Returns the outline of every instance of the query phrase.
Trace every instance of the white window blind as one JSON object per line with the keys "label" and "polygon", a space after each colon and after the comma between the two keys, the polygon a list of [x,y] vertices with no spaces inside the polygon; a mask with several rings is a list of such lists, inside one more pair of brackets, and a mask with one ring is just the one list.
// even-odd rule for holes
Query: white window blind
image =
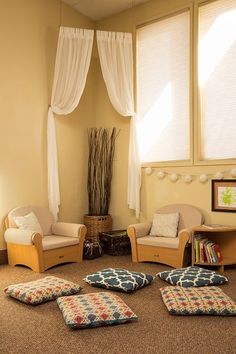
{"label": "white window blind", "polygon": [[236,158],[236,54],[236,0],[220,0],[199,7],[199,33],[198,54],[199,76],[200,105],[201,123],[201,159],[206,160]]}
{"label": "white window blind", "polygon": [[144,26],[137,29],[137,79],[138,137],[138,143],[140,151],[140,157],[142,162],[157,162],[181,160],[186,160],[190,158],[189,99],[189,76],[190,69],[189,65],[190,47],[190,21],[189,10],[185,12],[166,18]]}

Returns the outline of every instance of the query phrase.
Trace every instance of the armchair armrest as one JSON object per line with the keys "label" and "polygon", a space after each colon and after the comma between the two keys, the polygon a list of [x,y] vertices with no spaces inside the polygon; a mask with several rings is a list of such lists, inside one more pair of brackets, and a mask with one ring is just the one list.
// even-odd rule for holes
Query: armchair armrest
{"label": "armchair armrest", "polygon": [[178,237],[181,239],[189,243],[191,243],[192,237],[192,228],[188,228],[184,229],[183,228],[180,232],[179,230]]}
{"label": "armchair armrest", "polygon": [[73,237],[80,237],[81,234],[83,230],[84,232],[85,227],[86,226],[82,224],[72,223],[61,222],[57,222],[52,225],[52,233],[55,235]]}
{"label": "armchair armrest", "polygon": [[183,229],[178,233],[179,241],[179,248],[180,252],[183,252],[186,246],[189,246],[191,242],[192,234],[192,228],[185,228],[187,229]]}
{"label": "armchair armrest", "polygon": [[[34,241],[37,239],[37,241],[40,237],[42,240],[42,235],[34,231],[30,230],[26,230],[14,228],[8,228],[5,232],[4,237],[6,242],[9,243],[20,244],[27,245],[31,245],[35,243]],[[36,236],[37,234],[37,238]]]}
{"label": "armchair armrest", "polygon": [[151,223],[139,223],[137,224],[132,224],[128,226],[127,233],[130,239],[131,246],[132,252],[132,260],[133,262],[137,262],[138,261],[137,248],[137,238],[145,236],[149,234],[151,226]]}
{"label": "armchair armrest", "polygon": [[148,223],[142,223],[132,224],[128,226],[128,234],[132,234],[136,236],[136,238],[143,237],[143,236],[147,236],[149,234],[151,227],[151,223],[147,222]]}

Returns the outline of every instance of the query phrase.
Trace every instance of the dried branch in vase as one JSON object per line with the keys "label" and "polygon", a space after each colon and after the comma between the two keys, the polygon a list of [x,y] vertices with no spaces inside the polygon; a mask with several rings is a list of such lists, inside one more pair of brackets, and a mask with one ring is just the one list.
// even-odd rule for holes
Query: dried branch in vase
{"label": "dried branch in vase", "polygon": [[112,171],[115,148],[115,141],[117,136],[116,129],[117,128],[113,128],[111,133],[109,129],[101,128],[89,128],[88,131],[89,157],[88,158],[88,173],[87,186],[89,206],[89,215],[107,215],[109,210],[111,189]]}

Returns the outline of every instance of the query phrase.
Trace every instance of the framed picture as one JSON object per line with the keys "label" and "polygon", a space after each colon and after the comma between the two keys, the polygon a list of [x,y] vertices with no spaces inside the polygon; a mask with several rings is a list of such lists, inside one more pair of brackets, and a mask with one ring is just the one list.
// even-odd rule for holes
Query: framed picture
{"label": "framed picture", "polygon": [[212,180],[212,211],[229,212],[236,212],[236,180],[234,179],[226,179],[224,180]]}

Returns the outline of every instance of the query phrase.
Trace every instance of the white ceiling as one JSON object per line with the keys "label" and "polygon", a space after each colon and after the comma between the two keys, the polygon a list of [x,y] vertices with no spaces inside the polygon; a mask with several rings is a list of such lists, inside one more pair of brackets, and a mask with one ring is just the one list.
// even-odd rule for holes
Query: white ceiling
{"label": "white ceiling", "polygon": [[97,21],[118,13],[130,8],[146,2],[150,0],[62,0],[62,1],[75,9],[93,20]]}

